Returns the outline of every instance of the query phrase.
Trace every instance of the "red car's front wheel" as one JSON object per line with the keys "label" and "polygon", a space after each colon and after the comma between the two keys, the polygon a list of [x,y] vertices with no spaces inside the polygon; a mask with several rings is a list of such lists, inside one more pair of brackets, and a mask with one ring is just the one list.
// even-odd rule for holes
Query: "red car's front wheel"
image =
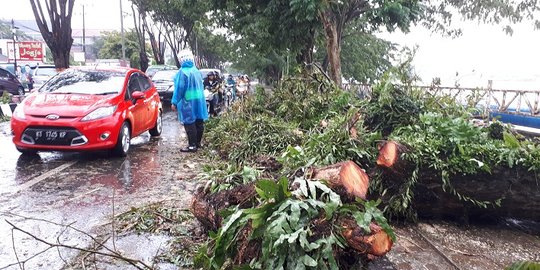
{"label": "red car's front wheel", "polygon": [[127,156],[130,146],[131,133],[130,126],[128,122],[124,122],[121,127],[119,133],[116,145],[113,149],[113,153],[118,156],[124,157]]}
{"label": "red car's front wheel", "polygon": [[156,119],[156,121],[155,125],[151,130],[150,128],[149,132],[151,135],[152,136],[160,136],[162,131],[162,114],[160,110]]}

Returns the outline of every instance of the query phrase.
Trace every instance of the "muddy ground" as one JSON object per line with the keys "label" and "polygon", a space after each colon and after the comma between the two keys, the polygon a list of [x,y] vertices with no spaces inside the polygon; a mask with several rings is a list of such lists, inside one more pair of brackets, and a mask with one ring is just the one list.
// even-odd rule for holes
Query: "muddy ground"
{"label": "muddy ground", "polygon": [[[95,241],[89,238],[89,234],[123,256],[139,260],[157,269],[179,269],[171,263],[155,263],[154,258],[168,249],[172,239],[164,233],[114,233],[119,225],[111,222],[111,217],[134,208],[158,202],[168,203],[182,209],[187,208],[196,185],[201,184],[197,178],[204,160],[201,154],[183,154],[178,151],[185,142],[185,134],[176,120],[175,114],[169,111],[164,114],[164,134],[159,138],[152,138],[146,133],[133,140],[134,146],[127,158],[111,158],[105,153],[40,153],[38,157],[27,158],[20,156],[12,144],[8,124],[0,122],[0,269],[35,269],[136,269],[123,261],[105,259],[87,260],[90,255],[77,250],[62,248],[51,248],[35,238],[57,245],[63,244],[84,249],[91,247]],[[467,227],[443,222],[422,222],[416,225],[395,225],[398,241],[388,255],[370,265],[369,269],[503,269],[514,261],[523,260],[540,261],[540,237],[537,231],[525,232],[513,226],[491,225],[472,225]],[[185,235],[190,236],[198,233],[192,230],[193,222],[186,222]],[[6,220],[30,234],[26,234],[15,230]],[[93,262],[81,265],[80,261]]]}

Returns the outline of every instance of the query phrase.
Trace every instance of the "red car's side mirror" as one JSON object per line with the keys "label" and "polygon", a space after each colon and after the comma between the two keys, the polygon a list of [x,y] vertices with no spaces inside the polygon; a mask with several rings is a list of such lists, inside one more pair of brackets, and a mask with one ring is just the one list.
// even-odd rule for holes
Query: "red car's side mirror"
{"label": "red car's side mirror", "polygon": [[140,91],[136,91],[132,93],[132,97],[134,100],[143,99],[144,97],[144,93]]}

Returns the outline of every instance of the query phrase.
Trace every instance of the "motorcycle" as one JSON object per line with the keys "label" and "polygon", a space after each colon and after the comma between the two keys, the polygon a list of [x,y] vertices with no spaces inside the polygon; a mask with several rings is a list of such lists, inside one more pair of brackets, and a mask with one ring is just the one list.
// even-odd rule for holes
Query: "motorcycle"
{"label": "motorcycle", "polygon": [[225,88],[224,101],[226,107],[232,106],[231,105],[234,100],[233,101],[233,96],[234,84],[231,84],[229,83],[225,85]]}
{"label": "motorcycle", "polygon": [[218,98],[218,94],[221,90],[217,87],[211,88],[210,86],[206,86],[204,90],[204,93],[208,112],[211,113],[212,103],[215,115],[218,115],[222,110],[222,103],[224,102],[220,102]]}
{"label": "motorcycle", "polygon": [[245,82],[240,82],[237,87],[237,94],[238,98],[242,98],[241,99],[248,94],[249,90],[249,84]]}

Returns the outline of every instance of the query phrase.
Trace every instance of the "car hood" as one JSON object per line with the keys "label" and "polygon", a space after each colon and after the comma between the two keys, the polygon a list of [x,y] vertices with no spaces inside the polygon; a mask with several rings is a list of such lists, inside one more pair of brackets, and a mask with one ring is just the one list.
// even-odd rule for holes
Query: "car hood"
{"label": "car hood", "polygon": [[96,108],[109,103],[112,98],[111,94],[107,96],[72,94],[51,94],[40,93],[33,95],[31,95],[24,100],[24,114],[44,116],[51,114],[56,114],[62,116],[80,117],[84,116]]}

